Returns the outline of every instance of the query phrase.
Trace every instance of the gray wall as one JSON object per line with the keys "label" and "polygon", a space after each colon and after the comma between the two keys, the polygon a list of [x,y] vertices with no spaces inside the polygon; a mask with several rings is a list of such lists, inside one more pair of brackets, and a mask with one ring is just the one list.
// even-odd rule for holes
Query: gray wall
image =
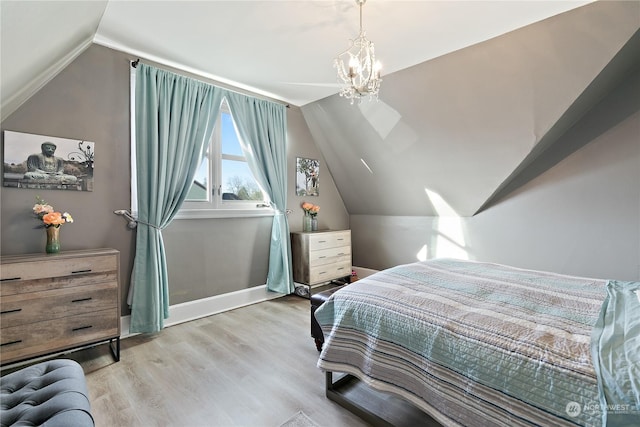
{"label": "gray wall", "polygon": [[[39,252],[44,252],[45,232],[34,228],[38,223],[30,214],[37,194],[57,208],[68,211],[74,216],[75,222],[62,227],[61,242],[63,250],[108,247],[121,251],[121,295],[123,314],[128,314],[126,299],[135,246],[135,232],[129,231],[124,220],[111,212],[116,209],[124,209],[130,206],[129,63],[132,56],[97,45],[92,45],[1,124],[2,130],[6,130],[94,141],[97,147],[94,192],[43,191],[0,187],[1,207],[0,251],[3,255]],[[266,279],[271,218],[244,218],[239,219],[177,220],[164,231],[170,282],[170,303],[175,304],[264,284]],[[295,157],[300,156],[319,158],[323,169],[324,161],[316,149],[299,109],[293,107],[288,110],[289,207],[293,210],[290,227],[293,231],[301,229],[301,198],[295,197]],[[321,195],[314,201],[322,206],[320,226],[336,229],[348,228],[348,216],[330,175],[321,169]]]}
{"label": "gray wall", "polygon": [[[316,146],[300,109],[291,107],[287,116],[288,124],[288,137],[290,144],[287,156],[289,168],[288,187],[288,206],[293,211],[289,216],[290,231],[302,231],[303,212],[301,208],[302,202],[307,201],[320,206],[320,211],[317,217],[319,229],[326,229],[337,230],[349,228],[349,215],[324,158]],[[319,196],[309,197],[301,197],[296,195],[295,181],[296,177],[295,163],[297,157],[302,157],[316,159],[320,161],[319,182]]]}
{"label": "gray wall", "polygon": [[62,250],[110,247],[120,251],[121,271],[121,296],[125,296],[131,270],[135,234],[127,230],[124,221],[112,213],[115,209],[127,208],[130,204],[129,105],[129,66],[127,57],[97,46],[88,49],[19,108],[1,123],[2,130],[6,130],[91,141],[95,143],[95,159],[94,192],[85,192],[0,188],[1,208],[1,225],[0,250],[3,255],[44,252],[45,234],[42,229],[33,229],[39,224],[30,214],[37,194],[58,209],[70,212],[76,222],[62,226],[61,235]]}
{"label": "gray wall", "polygon": [[[447,216],[446,200],[441,205],[444,214],[438,217],[350,215],[353,239],[354,265],[377,269],[415,261],[419,252],[428,258],[440,256],[462,256],[471,259],[503,263],[516,266],[605,279],[640,280],[640,112],[636,105],[635,114],[628,114],[629,99],[636,98],[638,90],[629,91],[629,85],[624,84],[607,98],[607,108],[596,108],[567,134],[567,138],[579,134],[588,139],[586,145],[535,178],[492,207],[472,217]],[[603,131],[600,123],[614,123]],[[436,206],[438,197],[431,201]],[[560,144],[571,142],[560,140]]]}

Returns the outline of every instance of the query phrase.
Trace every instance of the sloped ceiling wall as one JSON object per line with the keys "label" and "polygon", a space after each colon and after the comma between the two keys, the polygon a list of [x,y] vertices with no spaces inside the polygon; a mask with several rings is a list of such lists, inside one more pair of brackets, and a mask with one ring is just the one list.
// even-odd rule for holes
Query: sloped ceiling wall
{"label": "sloped ceiling wall", "polygon": [[[639,50],[625,49],[624,58],[615,58],[640,29],[640,2],[596,2],[512,32],[384,77],[380,100],[354,105],[335,95],[302,107],[304,116],[323,155],[350,214],[439,216],[454,213],[461,216],[470,216],[505,194],[503,190],[519,180],[519,174],[539,156],[553,146],[555,141],[638,64]],[[439,211],[432,201],[440,197],[453,212]],[[610,67],[606,78],[597,79],[614,59],[621,65]],[[557,150],[556,155],[566,157],[572,150]]]}
{"label": "sloped ceiling wall", "polygon": [[9,1],[3,0],[0,5],[0,24],[2,35],[0,39],[0,50],[1,54],[0,71],[2,85],[1,102],[3,120],[68,65],[91,44],[108,2],[107,0],[80,1]]}

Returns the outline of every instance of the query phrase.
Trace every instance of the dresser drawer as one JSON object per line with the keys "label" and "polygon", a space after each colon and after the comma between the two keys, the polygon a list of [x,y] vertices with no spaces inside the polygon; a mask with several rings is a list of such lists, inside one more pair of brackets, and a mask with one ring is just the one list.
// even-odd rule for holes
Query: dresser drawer
{"label": "dresser drawer", "polygon": [[13,259],[3,257],[2,270],[0,273],[0,278],[3,284],[7,283],[37,279],[79,275],[113,271],[118,269],[116,256],[89,256],[70,258],[66,259],[63,255],[57,255],[56,257],[49,259],[34,258],[33,260],[17,257]]}
{"label": "dresser drawer", "polygon": [[350,231],[341,231],[313,234],[309,235],[309,250],[312,251],[345,246],[351,246],[351,236]]}
{"label": "dresser drawer", "polygon": [[342,247],[338,247],[319,250],[315,251],[311,251],[309,255],[309,263],[310,267],[316,266],[343,261],[350,262],[351,258],[351,246],[344,246]]}
{"label": "dresser drawer", "polygon": [[71,347],[87,344],[111,337],[115,339],[119,334],[117,309],[105,310],[66,317],[40,323],[3,328],[0,340],[0,355],[3,364],[29,357],[33,357],[62,350]]}
{"label": "dresser drawer", "polygon": [[0,302],[0,327],[3,333],[5,328],[50,320],[85,313],[90,313],[109,308],[117,309],[117,281],[98,284],[33,293],[4,296]]}
{"label": "dresser drawer", "polygon": [[112,282],[118,282],[118,271],[110,271],[112,272],[80,274],[69,276],[28,280],[5,281],[0,283],[0,295],[3,299],[9,295],[25,294],[43,291],[48,291],[57,289],[72,288],[84,286],[89,286],[97,283]]}
{"label": "dresser drawer", "polygon": [[309,271],[309,284],[314,284],[329,281],[340,277],[349,276],[351,273],[351,259],[345,262],[328,264],[314,267],[311,267]]}

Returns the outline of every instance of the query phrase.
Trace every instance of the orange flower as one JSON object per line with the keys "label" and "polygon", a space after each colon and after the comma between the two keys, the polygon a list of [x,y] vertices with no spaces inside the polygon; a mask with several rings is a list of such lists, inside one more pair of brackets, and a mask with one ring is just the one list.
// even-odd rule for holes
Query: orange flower
{"label": "orange flower", "polygon": [[308,212],[312,209],[314,205],[308,202],[303,202],[301,206],[303,210],[304,210]]}
{"label": "orange flower", "polygon": [[52,212],[45,215],[44,215],[42,219],[45,225],[53,226],[57,226],[61,225],[65,223],[65,220],[60,212]]}

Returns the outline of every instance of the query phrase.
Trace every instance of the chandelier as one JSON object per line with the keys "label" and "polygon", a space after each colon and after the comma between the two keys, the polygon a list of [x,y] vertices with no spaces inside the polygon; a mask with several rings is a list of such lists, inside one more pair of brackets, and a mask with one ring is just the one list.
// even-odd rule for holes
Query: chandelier
{"label": "chandelier", "polygon": [[356,99],[360,102],[361,98],[368,95],[372,100],[374,96],[377,100],[381,81],[380,76],[381,64],[375,58],[374,44],[365,37],[366,33],[362,30],[362,7],[367,0],[355,0],[360,9],[360,30],[357,38],[350,41],[351,43],[348,49],[337,56],[334,61],[334,66],[338,71],[338,77],[346,85],[340,90],[340,95],[351,100],[352,105]]}

